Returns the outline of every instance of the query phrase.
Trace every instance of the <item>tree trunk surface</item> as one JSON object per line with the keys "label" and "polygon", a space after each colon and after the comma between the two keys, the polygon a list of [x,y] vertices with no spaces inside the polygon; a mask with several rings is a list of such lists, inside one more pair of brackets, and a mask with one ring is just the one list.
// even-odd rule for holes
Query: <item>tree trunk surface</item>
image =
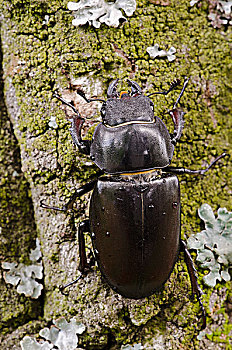
{"label": "tree trunk surface", "polygon": [[[40,205],[41,200],[50,205],[61,207],[67,202],[76,188],[95,178],[98,170],[88,157],[80,154],[73,144],[69,129],[70,125],[63,106],[53,95],[55,91],[65,99],[73,100],[83,118],[87,118],[83,132],[85,138],[90,138],[100,116],[100,102],[87,103],[74,92],[77,87],[83,89],[88,97],[96,96],[105,100],[108,84],[118,77],[123,81],[118,90],[126,90],[125,78],[129,78],[139,83],[145,93],[168,89],[170,83],[178,77],[183,83],[185,76],[191,78],[180,104],[186,113],[183,134],[180,142],[176,145],[172,165],[195,169],[205,167],[217,156],[230,150],[232,104],[231,99],[232,79],[231,40],[231,26],[221,24],[220,28],[215,27],[209,17],[213,2],[201,1],[190,7],[190,1],[137,1],[136,11],[116,28],[101,24],[100,29],[87,24],[76,27],[72,25],[73,13],[67,9],[67,1],[58,0],[44,1],[1,0],[0,4],[1,14],[1,103],[0,166],[0,254],[2,262],[30,264],[29,253],[36,248],[36,237],[41,245],[43,272],[43,288],[41,296],[36,299],[17,293],[16,288],[2,278],[0,286],[1,294],[1,350],[21,349],[20,342],[26,334],[38,340],[39,330],[52,324],[53,320],[63,317],[68,321],[73,317],[85,325],[86,330],[79,338],[79,349],[120,349],[127,344],[134,346],[139,343],[145,349],[232,349],[231,336],[231,282],[218,282],[215,288],[206,287],[201,283],[205,271],[197,267],[200,285],[204,292],[203,299],[207,314],[207,327],[204,333],[200,333],[201,313],[197,300],[191,301],[191,286],[182,252],[164,289],[150,297],[139,300],[126,299],[111,290],[101,276],[98,267],[94,266],[77,284],[69,288],[66,295],[61,294],[59,286],[74,280],[79,274],[79,258],[77,232],[78,223],[88,216],[89,193],[76,201],[73,210],[63,212],[43,209]],[[203,229],[197,210],[204,203],[210,204],[214,211],[221,207],[230,208],[229,182],[231,178],[231,164],[225,157],[220,164],[203,176],[180,175],[182,210],[182,240]],[[181,89],[177,89],[167,96],[154,96],[155,114],[161,118],[172,132],[172,125],[167,110],[171,109]],[[152,59],[147,52],[147,48],[158,43],[160,49],[168,51],[172,45],[176,48],[176,58],[171,63],[165,57]],[[88,256],[91,248],[90,238],[86,235]]]}

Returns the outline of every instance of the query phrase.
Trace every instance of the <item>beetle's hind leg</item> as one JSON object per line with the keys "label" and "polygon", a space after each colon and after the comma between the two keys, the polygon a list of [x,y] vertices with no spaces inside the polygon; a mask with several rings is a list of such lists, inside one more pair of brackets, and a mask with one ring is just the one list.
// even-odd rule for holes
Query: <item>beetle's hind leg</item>
{"label": "beetle's hind leg", "polygon": [[204,307],[201,300],[201,297],[203,293],[201,289],[198,284],[196,272],[196,270],[193,264],[193,261],[190,254],[188,250],[185,242],[181,240],[181,248],[184,253],[184,257],[186,265],[187,265],[188,273],[190,278],[192,290],[192,293],[196,295],[198,302],[199,302],[202,313],[202,325],[201,330],[205,328],[206,326],[206,315]]}
{"label": "beetle's hind leg", "polygon": [[73,281],[72,281],[65,285],[59,287],[63,295],[63,290],[72,285],[78,282],[85,274],[88,269],[89,269],[90,265],[87,261],[86,250],[85,241],[84,232],[90,232],[90,227],[89,220],[85,220],[81,222],[80,222],[78,226],[78,235],[79,253],[80,263],[78,268],[81,274]]}

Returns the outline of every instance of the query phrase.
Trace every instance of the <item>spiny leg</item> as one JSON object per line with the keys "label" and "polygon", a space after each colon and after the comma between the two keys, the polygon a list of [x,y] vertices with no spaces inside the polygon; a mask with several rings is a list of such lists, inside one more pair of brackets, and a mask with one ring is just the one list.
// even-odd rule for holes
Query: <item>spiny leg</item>
{"label": "spiny leg", "polygon": [[215,165],[220,159],[230,155],[226,154],[228,153],[223,153],[219,156],[212,162],[210,164],[207,168],[204,169],[194,170],[183,168],[171,167],[167,167],[163,169],[163,171],[178,174],[183,174],[198,175],[202,175]]}
{"label": "spiny leg", "polygon": [[150,93],[149,95],[146,95],[149,97],[155,94],[159,94],[166,95],[176,88],[180,83],[180,79],[175,79],[170,85],[169,89],[167,90]]}
{"label": "spiny leg", "polygon": [[186,78],[184,82],[184,83],[183,87],[176,101],[173,106],[173,110],[175,109],[181,98],[186,88],[190,78]]}
{"label": "spiny leg", "polygon": [[86,271],[89,267],[89,265],[87,262],[86,250],[85,241],[84,232],[90,232],[90,229],[89,220],[85,220],[81,222],[80,222],[78,226],[78,235],[79,253],[80,263],[78,268],[81,273],[76,279],[63,286],[58,287],[63,295],[63,290],[72,285],[76,283],[82,278]]}
{"label": "spiny leg", "polygon": [[172,144],[175,145],[176,143],[180,138],[182,134],[182,131],[184,127],[184,118],[185,112],[178,108],[176,108],[171,110],[170,109],[169,113],[171,116],[173,121],[174,127],[174,131],[172,136],[171,139]]}
{"label": "spiny leg", "polygon": [[77,189],[71,197],[67,204],[65,205],[61,208],[47,205],[43,203],[43,200],[40,201],[40,205],[42,208],[55,210],[64,212],[68,210],[68,209],[72,209],[74,203],[76,199],[92,190],[93,190],[94,187],[97,181],[97,179],[93,179],[95,180],[91,181],[88,183]]}
{"label": "spiny leg", "polygon": [[173,136],[171,140],[171,142],[175,145],[178,140],[180,139],[184,125],[184,120],[183,118],[185,114],[182,110],[176,107],[180,100],[187,86],[189,79],[190,78],[186,78],[182,89],[176,101],[173,106],[173,109],[169,111],[170,116],[171,115],[174,125],[174,131]]}
{"label": "spiny leg", "polygon": [[[183,117],[185,113],[180,109],[177,108],[177,104],[178,104],[186,88],[189,81],[189,78],[185,78],[184,84],[182,89],[176,101],[173,106],[172,110],[168,111],[171,116],[174,124],[174,131],[172,139],[171,137],[171,142],[175,145],[178,140],[180,139],[184,125],[184,122]],[[166,95],[170,92],[180,84],[180,79],[176,79],[170,84],[170,88],[168,90],[159,92],[155,92],[148,95],[148,97],[155,94],[159,94]]]}
{"label": "spiny leg", "polygon": [[78,148],[81,153],[86,154],[90,154],[90,145],[91,141],[89,140],[83,140],[81,136],[81,130],[85,120],[86,119],[82,118],[79,112],[73,105],[73,104],[66,101],[61,97],[57,94],[53,95],[58,99],[64,104],[71,108],[75,114],[71,119],[70,117],[71,122],[71,126],[70,130],[72,138],[74,143]]}
{"label": "spiny leg", "polygon": [[206,315],[204,307],[201,300],[201,297],[203,293],[201,289],[198,284],[196,272],[195,268],[193,264],[193,261],[190,254],[188,250],[185,242],[181,240],[181,247],[184,253],[185,262],[187,266],[188,272],[190,278],[192,290],[192,293],[196,295],[202,312],[202,318],[203,320],[201,330],[203,330],[206,326]]}

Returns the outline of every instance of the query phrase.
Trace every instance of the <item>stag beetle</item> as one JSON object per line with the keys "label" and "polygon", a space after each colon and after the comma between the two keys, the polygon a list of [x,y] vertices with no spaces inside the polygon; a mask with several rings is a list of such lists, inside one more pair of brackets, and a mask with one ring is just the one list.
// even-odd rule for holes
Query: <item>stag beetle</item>
{"label": "stag beetle", "polygon": [[201,299],[202,291],[198,285],[194,266],[186,245],[180,238],[180,188],[178,179],[175,174],[185,174],[202,175],[207,171],[220,159],[226,155],[225,153],[216,158],[206,169],[196,170],[181,168],[170,167],[176,142],[180,139],[184,123],[183,117],[185,113],[177,106],[190,79],[185,79],[182,89],[170,113],[174,124],[174,133],[170,135],[165,125],[160,118],[154,116],[154,105],[149,97],[156,93],[166,95],[181,84],[179,78],[171,83],[169,89],[165,91],[155,92],[145,96],[137,83],[128,79],[129,91],[122,91],[119,95],[117,88],[119,79],[115,79],[109,86],[107,93],[107,100],[95,99],[88,99],[82,90],[76,92],[88,102],[97,101],[103,101],[101,110],[102,122],[96,127],[92,140],[82,140],[81,131],[84,120],[71,102],[67,102],[56,94],[55,96],[74,111],[75,115],[71,119],[72,125],[70,131],[74,143],[82,153],[90,155],[91,159],[100,169],[103,175],[78,189],[64,208],[51,207],[41,202],[42,207],[65,211],[71,207],[75,199],[88,192],[93,190],[89,211],[89,219],[80,223],[78,229],[80,264],[79,268],[81,275],[74,281],[63,287],[64,288],[76,282],[86,270],[88,266],[85,248],[84,232],[90,232],[95,258],[102,274],[109,285],[115,291],[126,298],[139,299],[149,296],[161,288],[168,279],[177,260],[180,250],[183,250],[193,292],[197,297],[201,308],[203,320],[202,328],[206,327],[206,315]]}

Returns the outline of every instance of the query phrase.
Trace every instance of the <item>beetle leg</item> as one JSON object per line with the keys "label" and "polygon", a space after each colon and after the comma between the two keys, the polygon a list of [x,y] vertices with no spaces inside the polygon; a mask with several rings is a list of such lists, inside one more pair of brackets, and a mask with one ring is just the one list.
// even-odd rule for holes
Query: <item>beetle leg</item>
{"label": "beetle leg", "polygon": [[202,175],[206,172],[212,167],[222,158],[223,158],[230,155],[226,154],[228,153],[223,153],[215,159],[208,167],[204,169],[194,170],[183,168],[171,167],[167,167],[163,169],[163,171],[168,172],[174,173],[177,174],[183,174],[198,175]]}
{"label": "beetle leg", "polygon": [[86,254],[85,241],[84,232],[90,232],[90,227],[89,220],[85,220],[81,222],[80,221],[78,228],[78,234],[79,252],[80,262],[79,269],[82,274],[83,274],[88,267],[87,259]]}
{"label": "beetle leg", "polygon": [[150,93],[149,95],[146,95],[149,97],[155,94],[159,94],[166,95],[176,88],[180,83],[180,79],[175,79],[170,85],[169,89],[167,90]]}
{"label": "beetle leg", "polygon": [[80,263],[78,268],[81,273],[76,279],[63,286],[60,286],[59,288],[62,294],[66,294],[62,292],[64,291],[63,290],[72,285],[78,282],[82,277],[85,274],[86,270],[89,266],[89,265],[87,262],[86,252],[85,241],[84,232],[90,232],[90,229],[89,220],[85,220],[81,222],[80,222],[78,226],[78,235],[79,253]]}
{"label": "beetle leg", "polygon": [[176,108],[176,107],[180,100],[185,90],[189,80],[189,78],[186,78],[182,89],[174,105],[172,110],[169,111],[170,116],[171,115],[174,125],[174,133],[172,139],[171,137],[171,142],[175,145],[178,140],[180,139],[184,125],[184,121],[183,117],[185,113],[180,109]]}
{"label": "beetle leg", "polygon": [[196,272],[196,270],[193,264],[193,261],[190,254],[188,250],[185,242],[181,240],[181,247],[184,253],[185,262],[187,266],[188,272],[190,278],[192,290],[192,293],[196,295],[197,297],[198,302],[199,302],[202,313],[202,318],[203,320],[201,330],[203,330],[206,326],[206,315],[204,307],[201,300],[201,297],[203,293],[201,289],[198,284]]}
{"label": "beetle leg", "polygon": [[70,132],[74,143],[78,148],[81,153],[88,155],[90,154],[90,147],[91,141],[89,140],[83,140],[81,136],[81,130],[83,125],[85,121],[84,119],[77,115],[71,119],[71,125]]}
{"label": "beetle leg", "polygon": [[72,138],[74,143],[78,148],[81,153],[86,154],[90,154],[90,140],[82,140],[81,134],[81,130],[84,123],[85,119],[82,118],[78,110],[70,103],[66,101],[61,97],[57,94],[54,94],[54,98],[55,97],[61,101],[61,102],[69,107],[74,111],[75,115],[71,119],[70,117],[71,122],[71,126],[70,130]]}
{"label": "beetle leg", "polygon": [[184,121],[183,116],[186,114],[180,109],[176,108],[169,111],[170,116],[171,115],[174,125],[174,131],[173,136],[171,139],[172,144],[174,144],[175,146],[176,143],[180,138],[182,134],[182,132],[184,125]]}
{"label": "beetle leg", "polygon": [[177,108],[176,107],[180,100],[187,86],[188,82],[190,78],[186,78],[184,82],[183,88],[182,89],[175,103],[174,102],[173,110]]}
{"label": "beetle leg", "polygon": [[95,179],[77,189],[71,197],[67,204],[62,207],[62,208],[45,205],[41,199],[40,204],[40,205],[42,208],[55,210],[60,211],[64,211],[64,212],[70,209],[72,209],[74,203],[76,199],[85,194],[91,191],[94,187],[97,181],[97,179]]}

